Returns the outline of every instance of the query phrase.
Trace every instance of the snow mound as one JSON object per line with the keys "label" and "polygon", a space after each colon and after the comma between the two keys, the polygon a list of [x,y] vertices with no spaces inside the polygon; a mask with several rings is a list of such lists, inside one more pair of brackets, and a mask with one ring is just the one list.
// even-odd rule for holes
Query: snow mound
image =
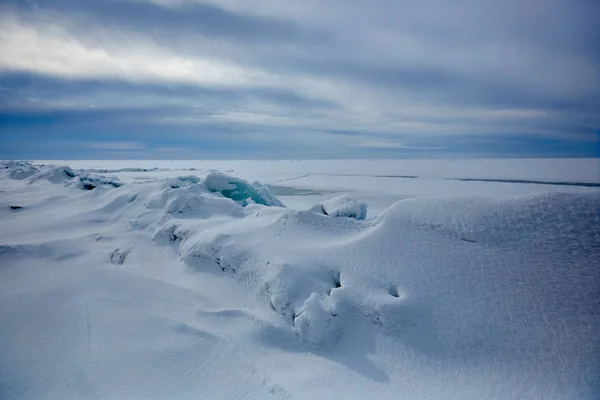
{"label": "snow mound", "polygon": [[326,343],[335,339],[337,329],[335,316],[329,296],[320,296],[316,293],[312,293],[310,297],[305,302],[300,314],[295,318],[294,323],[300,337],[307,342],[317,345]]}
{"label": "snow mound", "polygon": [[267,275],[265,282],[266,289],[272,309],[283,316],[291,323],[301,312],[307,299],[313,294],[322,295],[329,295],[334,288],[340,287],[339,274],[327,268],[321,266],[309,265],[301,265],[279,264],[275,262],[268,262]]}
{"label": "snow mound", "polygon": [[233,200],[244,206],[252,203],[270,206],[284,207],[284,205],[271,193],[267,187],[263,186],[258,182],[250,184],[245,180],[219,172],[211,172],[205,177],[203,182],[210,191],[220,193],[224,196]]}
{"label": "snow mound", "polygon": [[77,178],[80,180],[77,182],[77,186],[82,189],[91,190],[99,186],[108,186],[116,188],[121,186],[124,184],[115,177],[106,177],[104,176],[86,172],[83,172],[78,174]]}
{"label": "snow mound", "polygon": [[0,168],[8,172],[8,176],[10,179],[21,180],[25,179],[33,175],[38,172],[38,169],[30,163],[26,162],[14,161],[0,161]]}
{"label": "snow mound", "polygon": [[347,195],[341,195],[316,205],[310,209],[314,212],[321,213],[333,217],[344,217],[353,218],[358,220],[362,220],[366,219],[367,211],[367,204],[363,202],[360,202],[351,198]]}
{"label": "snow mound", "polygon": [[192,184],[196,184],[200,182],[201,180],[200,178],[194,175],[190,175],[188,176],[181,176],[169,179],[166,186],[169,187],[174,188],[178,188]]}
{"label": "snow mound", "polygon": [[55,184],[64,183],[71,183],[72,181],[77,175],[72,169],[67,166],[46,165],[48,166],[41,166],[35,174],[30,177],[29,183],[33,183],[42,180],[46,180],[50,182]]}
{"label": "snow mound", "polygon": [[[362,222],[353,219],[362,216],[356,202],[336,199],[331,205],[355,205],[328,209],[353,218],[329,218],[312,213],[282,209],[265,212],[251,207],[223,210],[219,220],[170,225],[158,236],[171,238],[182,260],[195,270],[230,272],[239,280],[256,282],[256,290],[266,296],[271,309],[289,323],[302,340],[319,346],[349,334],[345,323],[357,309],[360,316],[412,347],[451,353],[466,345],[486,354],[511,354],[516,357],[523,346],[540,351],[551,344],[539,334],[550,323],[543,315],[548,312],[572,313],[585,308],[589,313],[590,283],[574,277],[595,274],[590,260],[598,256],[600,222],[596,213],[600,206],[600,193],[545,195],[490,202],[479,199],[416,199],[399,201],[373,220]],[[571,282],[557,293],[553,281]],[[553,310],[556,295],[561,298],[563,311]],[[560,266],[566,258],[572,261],[569,270]],[[506,294],[504,301],[498,298],[499,290]],[[339,295],[345,300],[343,308],[338,303]],[[522,323],[515,323],[514,318],[523,318]],[[498,331],[505,332],[499,340]]]}
{"label": "snow mound", "polygon": [[[469,242],[476,242],[497,245],[518,245],[525,240],[528,246],[546,243],[552,246],[566,246],[570,249],[578,248],[595,243],[600,243],[600,226],[599,199],[600,191],[590,191],[586,193],[547,193],[503,199],[476,197],[450,199],[446,198],[414,198],[401,201],[391,206],[377,218],[381,221],[394,221],[433,230]],[[581,242],[583,232],[586,242]]]}
{"label": "snow mound", "polygon": [[199,178],[195,177],[183,177],[181,178],[171,179],[165,184],[163,189],[150,195],[147,199],[145,205],[147,209],[154,210],[162,210],[165,214],[165,218],[200,218],[204,219],[216,216],[237,216],[241,215],[242,207],[230,199],[216,195],[208,190],[205,185],[199,182]]}
{"label": "snow mound", "polygon": [[124,184],[114,177],[107,177],[93,173],[84,170],[76,171],[67,166],[46,165],[36,166],[28,162],[3,162],[4,169],[9,171],[9,178],[19,180],[23,180],[28,179],[29,184],[42,180],[46,180],[52,183],[57,184],[63,183],[67,186],[75,186],[84,190],[91,190],[99,186],[106,186],[119,187]]}

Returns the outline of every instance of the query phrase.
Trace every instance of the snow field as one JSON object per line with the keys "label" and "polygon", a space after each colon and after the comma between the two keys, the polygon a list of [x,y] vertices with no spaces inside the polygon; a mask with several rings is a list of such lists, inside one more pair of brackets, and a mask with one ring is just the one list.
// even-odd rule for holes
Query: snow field
{"label": "snow field", "polygon": [[[467,196],[411,198],[396,202],[373,218],[367,218],[367,205],[344,195],[305,209],[286,209],[267,187],[220,173],[128,183],[84,170],[6,162],[0,195],[4,228],[0,238],[0,305],[5,323],[0,330],[0,349],[7,357],[0,363],[1,397],[93,398],[233,398],[237,397],[314,398],[339,397],[350,398],[592,398],[598,394],[597,370],[600,320],[597,261],[600,257],[600,191],[556,192],[497,198]],[[61,367],[48,371],[56,361]]]}

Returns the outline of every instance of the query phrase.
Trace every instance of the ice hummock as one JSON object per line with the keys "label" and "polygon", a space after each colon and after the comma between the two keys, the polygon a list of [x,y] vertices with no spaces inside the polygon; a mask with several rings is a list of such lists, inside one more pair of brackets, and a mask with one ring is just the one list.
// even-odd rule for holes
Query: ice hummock
{"label": "ice hummock", "polygon": [[0,161],[0,166],[3,170],[8,172],[8,176],[10,179],[21,180],[28,178],[38,172],[38,168],[37,168],[28,162],[18,161]]}
{"label": "ice hummock", "polygon": [[92,190],[99,186],[106,186],[119,187],[124,184],[117,177],[109,177],[86,170],[74,170],[67,166],[59,165],[35,165],[29,162],[21,161],[5,161],[0,164],[0,168],[4,168],[8,173],[8,178],[16,180],[27,180],[30,184],[42,180],[55,184],[63,183],[67,186],[75,186],[84,190]]}
{"label": "ice hummock", "polygon": [[249,183],[242,179],[219,172],[211,172],[204,178],[203,182],[210,191],[220,193],[224,196],[233,200],[245,206],[249,204],[259,204],[267,206],[271,206],[284,207],[283,203],[272,194],[267,187],[262,185],[258,182]]}

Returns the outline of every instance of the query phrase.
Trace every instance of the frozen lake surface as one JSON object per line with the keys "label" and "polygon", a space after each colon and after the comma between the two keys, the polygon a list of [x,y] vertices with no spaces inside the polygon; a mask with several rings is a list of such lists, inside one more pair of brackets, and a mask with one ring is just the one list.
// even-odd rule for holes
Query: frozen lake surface
{"label": "frozen lake surface", "polygon": [[600,291],[600,168],[599,159],[506,160],[111,161],[38,161],[31,163],[3,162],[0,172],[0,395],[1,399],[133,399],[250,398],[317,399],[321,398],[448,399],[594,399],[600,395]]}

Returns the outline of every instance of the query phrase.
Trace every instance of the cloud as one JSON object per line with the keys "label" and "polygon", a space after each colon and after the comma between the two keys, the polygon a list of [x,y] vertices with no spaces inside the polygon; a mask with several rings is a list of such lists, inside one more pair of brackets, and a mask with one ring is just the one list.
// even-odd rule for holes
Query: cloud
{"label": "cloud", "polygon": [[146,145],[140,142],[124,141],[110,141],[106,142],[96,142],[86,143],[90,148],[98,150],[108,150],[129,151],[142,150],[146,149]]}
{"label": "cloud", "polygon": [[157,81],[220,85],[240,85],[266,78],[247,69],[206,57],[179,55],[133,34],[116,33],[105,30],[87,31],[86,40],[81,40],[76,32],[70,32],[60,20],[35,20],[30,22],[8,13],[0,18],[2,29],[0,33],[0,70],[7,71],[26,72],[75,79],[109,79],[113,78],[136,82],[152,82]]}
{"label": "cloud", "polygon": [[[251,139],[262,146],[254,154],[291,154],[297,151],[308,157],[334,154],[321,148],[323,143],[339,146],[338,154],[388,154],[392,151],[433,151],[454,149],[447,141],[473,137],[479,151],[493,154],[498,147],[493,138],[504,137],[507,143],[526,143],[533,148],[535,140],[577,144],[583,153],[592,154],[600,129],[600,30],[594,17],[600,12],[600,6],[592,0],[509,0],[501,2],[467,0],[422,2],[382,0],[375,5],[361,0],[284,2],[253,0],[101,0],[90,2],[73,0],[7,1],[0,6],[0,125],[3,135],[42,133],[42,126],[62,141],[67,132],[104,132],[103,142],[125,141],[143,143],[148,149],[172,146],[209,139],[215,154],[234,154],[241,142],[246,148]],[[159,134],[168,132],[175,143],[162,143]]]}
{"label": "cloud", "polygon": [[351,146],[360,148],[381,149],[394,149],[417,150],[440,150],[444,148],[435,146],[424,146],[408,145],[404,143],[394,142],[388,141],[374,140],[366,138],[363,138],[355,142],[351,141]]}

